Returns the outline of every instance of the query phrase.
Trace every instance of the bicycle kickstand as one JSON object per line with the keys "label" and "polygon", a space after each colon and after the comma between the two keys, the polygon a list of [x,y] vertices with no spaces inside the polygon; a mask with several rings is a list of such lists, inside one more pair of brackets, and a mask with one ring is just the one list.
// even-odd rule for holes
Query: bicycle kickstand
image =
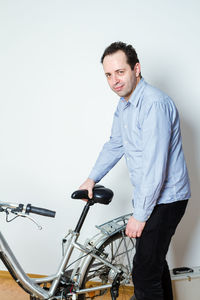
{"label": "bicycle kickstand", "polygon": [[121,278],[122,273],[118,273],[120,274],[117,274],[113,282],[112,286],[110,290],[111,298],[112,300],[116,300],[119,295],[120,277]]}

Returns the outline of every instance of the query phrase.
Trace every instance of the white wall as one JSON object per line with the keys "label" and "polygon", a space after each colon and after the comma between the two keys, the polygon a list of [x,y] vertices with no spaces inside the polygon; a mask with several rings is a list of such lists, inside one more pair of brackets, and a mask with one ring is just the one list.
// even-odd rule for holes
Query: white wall
{"label": "white wall", "polygon": [[[113,41],[120,40],[133,44],[138,52],[142,67],[142,74],[147,81],[168,93],[174,100],[180,112],[184,147],[191,179],[192,191],[192,198],[185,217],[172,243],[169,253],[170,267],[184,265],[200,265],[200,225],[199,218],[200,204],[199,197],[200,175],[200,119],[199,58],[200,48],[199,37],[200,21],[199,16],[200,4],[198,0],[189,1],[131,0],[87,0],[83,1],[51,0],[0,0],[0,49],[1,53],[0,70],[1,83],[0,100],[0,199],[13,202],[29,203],[58,211],[55,219],[36,217],[44,227],[44,231],[38,231],[35,225],[28,221],[18,219],[11,223],[5,223],[2,213],[0,219],[1,229],[26,271],[30,273],[48,274],[54,272],[61,255],[60,243],[68,227],[73,228],[84,203],[80,201],[72,201],[69,196],[82,182],[87,176],[104,141],[109,138],[112,116],[119,98],[109,90],[99,61],[104,48]],[[115,191],[115,198],[109,207],[97,205],[91,209],[83,231],[83,239],[95,232],[94,225],[131,211],[131,199],[132,189],[123,159],[101,182]]]}

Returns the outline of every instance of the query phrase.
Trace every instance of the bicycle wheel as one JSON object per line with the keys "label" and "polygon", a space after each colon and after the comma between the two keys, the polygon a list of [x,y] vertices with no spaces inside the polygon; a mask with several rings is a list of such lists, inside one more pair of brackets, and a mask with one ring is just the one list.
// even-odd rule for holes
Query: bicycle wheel
{"label": "bicycle wheel", "polygon": [[[110,263],[115,266],[122,270],[122,275],[120,278],[120,290],[119,288],[120,299],[129,299],[131,294],[133,294],[133,287],[129,285],[132,281],[132,277],[131,275],[132,267],[133,257],[135,253],[135,239],[128,238],[123,232],[119,232],[109,238],[105,242],[100,248],[97,252],[97,255],[105,259]],[[81,288],[98,287],[96,286],[102,285],[113,282],[114,278],[116,277],[116,273],[108,266],[101,262],[97,259],[93,258],[90,263],[86,271],[84,276],[83,281]],[[108,290],[96,290],[98,291],[89,292],[85,294],[81,294],[78,296],[78,300],[93,299],[100,299],[104,297]]]}

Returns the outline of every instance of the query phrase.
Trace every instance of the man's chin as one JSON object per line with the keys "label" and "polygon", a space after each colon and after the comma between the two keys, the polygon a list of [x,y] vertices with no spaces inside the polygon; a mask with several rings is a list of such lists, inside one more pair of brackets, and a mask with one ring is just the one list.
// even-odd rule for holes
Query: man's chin
{"label": "man's chin", "polygon": [[125,97],[126,95],[123,91],[119,91],[113,90],[119,97]]}
{"label": "man's chin", "polygon": [[120,91],[112,90],[121,98],[129,99],[132,93],[125,93],[124,91]]}

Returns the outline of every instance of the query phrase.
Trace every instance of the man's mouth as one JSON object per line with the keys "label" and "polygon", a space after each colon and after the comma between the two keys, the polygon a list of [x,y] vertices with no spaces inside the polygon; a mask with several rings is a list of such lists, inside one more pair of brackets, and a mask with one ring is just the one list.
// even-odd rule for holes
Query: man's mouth
{"label": "man's mouth", "polygon": [[123,89],[123,85],[118,86],[114,87],[114,90],[118,92],[122,90]]}

